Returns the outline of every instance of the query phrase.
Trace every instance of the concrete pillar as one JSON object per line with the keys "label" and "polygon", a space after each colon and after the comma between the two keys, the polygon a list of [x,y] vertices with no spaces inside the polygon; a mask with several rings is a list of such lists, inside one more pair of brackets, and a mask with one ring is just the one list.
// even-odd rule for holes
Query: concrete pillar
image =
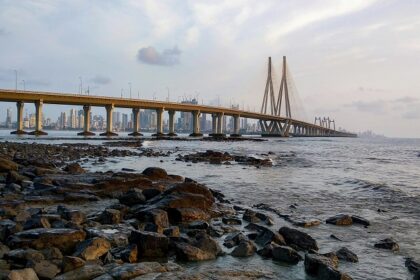
{"label": "concrete pillar", "polygon": [[16,103],[17,107],[17,127],[16,131],[11,132],[11,134],[15,134],[19,135],[26,134],[28,133],[23,130],[23,115],[24,103],[20,101]]}
{"label": "concrete pillar", "polygon": [[79,133],[78,134],[78,135],[83,136],[92,136],[96,134],[90,131],[90,122],[91,108],[89,105],[85,105],[84,107],[83,105],[84,115],[84,131]]}
{"label": "concrete pillar", "polygon": [[201,131],[200,133],[199,121],[200,111],[194,111],[192,112],[193,126],[193,131],[190,135],[190,136],[195,137],[203,136],[202,135]]}
{"label": "concrete pillar", "polygon": [[233,116],[233,127],[234,125],[233,129],[233,131],[234,129],[233,134],[229,135],[232,137],[238,137],[242,136],[240,134],[240,116],[236,115],[237,116]]}
{"label": "concrete pillar", "polygon": [[217,133],[217,126],[218,118],[217,114],[212,114],[212,134],[209,136],[216,135]]}
{"label": "concrete pillar", "polygon": [[225,114],[221,113],[219,114],[218,115],[217,130],[217,134],[219,135],[223,135],[223,127],[224,115]]}
{"label": "concrete pillar", "polygon": [[168,112],[169,118],[168,127],[169,125],[168,129],[169,131],[168,136],[177,136],[177,134],[175,132],[175,118],[174,120],[175,111],[171,110],[169,111]]}
{"label": "concrete pillar", "polygon": [[105,106],[106,110],[107,120],[107,125],[106,132],[99,135],[104,136],[117,136],[118,134],[113,132],[113,113],[114,105],[112,104]]}
{"label": "concrete pillar", "polygon": [[43,101],[41,100],[35,102],[36,116],[35,131],[28,133],[31,135],[47,135],[47,133],[43,131],[42,130],[42,113]]}
{"label": "concrete pillar", "polygon": [[128,135],[131,136],[142,136],[142,134],[140,132],[140,118],[139,120],[140,114],[140,109],[138,108],[134,108],[132,109],[133,121],[133,132]]}
{"label": "concrete pillar", "polygon": [[157,116],[156,133],[151,136],[163,136],[163,109],[156,109]]}

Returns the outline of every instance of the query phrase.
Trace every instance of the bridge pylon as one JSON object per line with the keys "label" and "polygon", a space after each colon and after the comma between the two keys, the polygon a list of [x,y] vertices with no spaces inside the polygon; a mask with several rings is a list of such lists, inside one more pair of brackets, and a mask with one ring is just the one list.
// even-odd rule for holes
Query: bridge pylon
{"label": "bridge pylon", "polygon": [[261,111],[262,114],[270,114],[276,116],[281,116],[282,110],[282,104],[284,105],[286,121],[268,121],[260,120],[260,124],[262,132],[262,136],[267,137],[287,137],[289,136],[291,116],[291,111],[288,87],[287,80],[287,69],[286,58],[287,57],[283,56],[282,76],[279,91],[277,97],[274,91],[272,79],[272,70],[271,57],[269,57],[268,64],[268,72]]}

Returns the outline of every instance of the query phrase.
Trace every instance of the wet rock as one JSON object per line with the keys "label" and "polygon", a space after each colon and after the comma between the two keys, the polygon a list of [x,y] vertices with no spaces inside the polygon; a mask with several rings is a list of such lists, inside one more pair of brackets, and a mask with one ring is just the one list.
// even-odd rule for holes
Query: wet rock
{"label": "wet rock", "polygon": [[273,248],[278,245],[276,245],[271,243],[264,246],[264,247],[257,251],[257,254],[264,258],[271,258],[273,257],[272,252]]}
{"label": "wet rock", "polygon": [[327,224],[342,225],[349,225],[353,224],[352,216],[344,214],[340,214],[335,216],[334,216],[327,219],[326,222]]}
{"label": "wet rock", "polygon": [[256,251],[256,247],[253,242],[248,240],[249,241],[243,241],[237,246],[234,249],[231,253],[232,256],[237,257],[248,257],[253,255]]}
{"label": "wet rock", "polygon": [[156,167],[148,167],[141,173],[147,176],[152,179],[156,180],[157,179],[166,179],[168,176],[167,172],[164,169]]}
{"label": "wet rock", "polygon": [[233,233],[229,233],[231,234],[227,235],[224,241],[223,245],[228,248],[232,248],[238,245],[241,241],[245,241],[249,239],[242,233],[240,232],[235,232]]}
{"label": "wet rock", "polygon": [[160,193],[161,195],[161,191],[158,189],[151,188],[147,188],[143,190],[142,193],[147,201],[148,200],[149,200],[159,195]]}
{"label": "wet rock", "polygon": [[409,271],[415,274],[419,272],[420,272],[420,263],[418,262],[417,262],[411,258],[407,258],[405,262],[405,266],[407,267]]}
{"label": "wet rock", "polygon": [[82,230],[62,228],[60,229],[52,229],[40,228],[25,231],[17,233],[13,235],[8,238],[7,243],[11,248],[30,247],[36,249],[42,249],[47,248],[52,246],[57,248],[64,253],[73,251],[77,243],[84,240],[87,234]]}
{"label": "wet rock", "polygon": [[140,263],[132,264],[126,263],[122,265],[117,266],[109,271],[109,274],[115,279],[125,280],[132,279],[140,279],[140,276],[150,273],[164,273],[164,272],[180,270],[180,267],[174,264],[169,265],[168,263],[163,265],[156,262],[144,262]]}
{"label": "wet rock", "polygon": [[317,243],[311,236],[304,232],[302,232],[298,230],[286,227],[279,228],[279,232],[283,237],[287,245],[291,246],[292,247],[305,250],[309,250],[312,249],[317,251],[318,247]]}
{"label": "wet rock", "polygon": [[96,264],[92,264],[90,265],[86,265],[78,268],[74,270],[69,271],[65,273],[55,277],[54,280],[90,280],[101,275],[105,274],[105,269],[101,266]]}
{"label": "wet rock", "polygon": [[58,248],[54,247],[50,247],[42,250],[42,254],[44,255],[45,259],[50,260],[60,260],[60,262],[63,258],[63,256],[61,252]]}
{"label": "wet rock", "polygon": [[248,222],[257,223],[261,221],[262,220],[258,217],[256,212],[250,209],[246,209],[243,215],[243,220],[247,221]]}
{"label": "wet rock", "polygon": [[8,248],[6,245],[5,245],[1,243],[0,244],[0,259],[3,259],[4,255],[10,252],[9,246]]}
{"label": "wet rock", "polygon": [[129,246],[117,248],[112,249],[112,254],[113,254],[115,258],[120,259],[125,262],[133,263],[137,262],[138,251],[137,246],[138,245],[132,244],[127,245]]}
{"label": "wet rock", "polygon": [[198,232],[200,233],[197,233],[192,241],[192,245],[202,250],[210,253],[214,255],[215,256],[222,254],[222,251],[217,241],[210,237],[207,233],[203,232]]}
{"label": "wet rock", "polygon": [[191,182],[182,182],[184,183],[180,183],[173,185],[164,192],[165,195],[172,194],[182,194],[186,193],[193,194],[202,195],[207,200],[211,202],[215,201],[212,191],[208,188],[204,186],[197,183]]}
{"label": "wet rock", "polygon": [[82,212],[78,210],[70,210],[66,208],[61,208],[61,209],[57,211],[60,213],[62,218],[71,222],[77,225],[83,224],[86,220],[86,215]]}
{"label": "wet rock", "polygon": [[399,250],[399,246],[397,242],[392,238],[387,238],[382,240],[381,240],[377,243],[374,244],[374,247],[377,248],[385,249],[394,251],[398,251]]}
{"label": "wet rock", "polygon": [[31,218],[26,221],[23,227],[24,230],[27,230],[37,228],[51,228],[51,224],[50,224],[48,219],[44,217],[40,216],[36,216]]}
{"label": "wet rock", "polygon": [[39,278],[44,279],[53,279],[56,275],[60,273],[61,269],[54,263],[48,260],[42,260],[40,261],[30,261],[27,265],[27,267],[33,268]]}
{"label": "wet rock", "polygon": [[159,209],[152,209],[148,210],[142,210],[136,213],[135,216],[140,222],[147,222],[152,223],[160,228],[165,228],[169,227],[169,221],[167,212],[163,210]]}
{"label": "wet rock", "polygon": [[9,236],[22,230],[22,226],[8,219],[3,219],[5,220],[0,220],[0,241],[5,241]]}
{"label": "wet rock", "polygon": [[144,204],[146,201],[146,199],[141,190],[137,189],[133,189],[128,191],[118,198],[120,203],[128,206],[132,206],[138,204]]}
{"label": "wet rock", "polygon": [[64,273],[70,271],[74,270],[83,266],[84,266],[86,262],[81,258],[72,256],[65,256],[62,261],[62,270]]}
{"label": "wet rock", "polygon": [[292,248],[287,246],[273,246],[272,251],[271,253],[274,260],[276,260],[292,264],[296,264],[303,259],[299,254],[299,253]]}
{"label": "wet rock", "polygon": [[138,231],[132,231],[129,237],[129,242],[137,245],[139,258],[159,258],[166,257],[168,252],[168,247],[169,241],[168,237],[162,234],[152,232]]}
{"label": "wet rock", "polygon": [[102,224],[117,224],[121,222],[121,214],[119,210],[113,209],[105,209],[100,215],[98,218],[98,221]]}
{"label": "wet rock", "polygon": [[339,259],[344,261],[351,262],[355,263],[358,262],[358,258],[356,254],[351,251],[347,248],[345,247],[343,247],[341,248],[335,252],[335,253],[338,258]]}
{"label": "wet rock", "polygon": [[18,165],[18,164],[12,161],[2,157],[0,157],[0,172],[6,172],[13,171],[17,171],[19,166]]}
{"label": "wet rock", "polygon": [[5,256],[5,258],[15,263],[25,265],[29,261],[35,261],[33,262],[44,260],[45,258],[43,254],[40,251],[32,249],[27,248],[23,248],[21,249],[17,249],[9,251]]}
{"label": "wet rock", "polygon": [[73,163],[68,165],[64,168],[64,172],[65,171],[71,174],[82,174],[87,172],[77,163]]}
{"label": "wet rock", "polygon": [[223,223],[229,225],[241,225],[242,223],[240,219],[233,217],[223,217],[222,220]]}
{"label": "wet rock", "polygon": [[205,229],[209,228],[209,224],[207,222],[198,220],[199,221],[194,221],[188,224],[188,228],[191,229]]}
{"label": "wet rock", "polygon": [[370,224],[370,222],[366,219],[359,216],[353,215],[351,216],[354,224],[360,224],[364,226],[369,226]]}
{"label": "wet rock", "polygon": [[76,250],[74,254],[74,256],[80,257],[87,261],[94,260],[96,260],[107,253],[111,247],[111,245],[107,240],[102,238],[96,237],[82,242],[77,245]]}
{"label": "wet rock", "polygon": [[39,280],[35,271],[31,268],[24,268],[26,269],[17,270],[13,270],[8,274],[7,279],[10,280]]}
{"label": "wet rock", "polygon": [[303,227],[305,227],[306,228],[320,225],[321,221],[317,220],[310,220],[306,221],[296,221],[292,223],[296,226]]}
{"label": "wet rock", "polygon": [[311,276],[321,280],[351,280],[352,278],[348,275],[337,270],[337,264],[328,257],[315,254],[305,254],[305,259],[304,264],[306,273]]}
{"label": "wet rock", "polygon": [[198,208],[171,208],[167,210],[169,220],[171,224],[182,224],[198,220],[205,221],[210,219],[210,214],[203,210]]}
{"label": "wet rock", "polygon": [[272,242],[273,242],[279,245],[286,245],[286,243],[283,237],[283,236],[278,233],[274,232],[271,230],[267,228],[262,229],[264,230],[260,230],[254,242],[261,246],[264,246]]}
{"label": "wet rock", "polygon": [[22,175],[15,171],[10,171],[7,176],[6,182],[7,181],[9,183],[15,183],[20,184],[24,181],[30,180],[29,179],[29,178],[23,175]]}
{"label": "wet rock", "polygon": [[177,260],[182,261],[199,261],[210,260],[215,259],[215,255],[209,252],[204,251],[188,243],[184,242],[179,242],[175,244]]}

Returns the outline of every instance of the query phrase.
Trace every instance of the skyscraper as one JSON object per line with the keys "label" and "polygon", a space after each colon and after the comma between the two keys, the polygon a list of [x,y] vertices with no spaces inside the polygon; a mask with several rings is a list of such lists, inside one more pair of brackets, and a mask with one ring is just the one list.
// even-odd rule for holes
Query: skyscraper
{"label": "skyscraper", "polygon": [[7,128],[11,128],[12,126],[12,110],[11,108],[7,108],[6,119],[5,124]]}
{"label": "skyscraper", "polygon": [[72,128],[77,128],[78,123],[77,120],[76,108],[75,110],[74,108],[70,110],[69,123],[69,127]]}

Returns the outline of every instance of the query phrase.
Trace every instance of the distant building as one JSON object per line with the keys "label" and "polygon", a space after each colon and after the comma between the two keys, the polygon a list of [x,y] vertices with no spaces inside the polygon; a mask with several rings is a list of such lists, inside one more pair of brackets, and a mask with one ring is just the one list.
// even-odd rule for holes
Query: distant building
{"label": "distant building", "polygon": [[[180,112],[180,116],[178,124],[178,129],[181,131],[187,132],[192,131],[192,113],[190,112]],[[193,98],[195,99],[188,100],[184,100],[180,103],[187,104],[192,104],[197,105],[198,103],[197,99]]]}
{"label": "distant building", "polygon": [[12,126],[12,110],[11,108],[7,108],[6,117],[5,125],[7,128],[11,128]]}
{"label": "distant building", "polygon": [[74,108],[70,110],[69,121],[68,123],[69,127],[73,129],[78,128],[78,123],[77,119],[76,108],[75,110]]}

